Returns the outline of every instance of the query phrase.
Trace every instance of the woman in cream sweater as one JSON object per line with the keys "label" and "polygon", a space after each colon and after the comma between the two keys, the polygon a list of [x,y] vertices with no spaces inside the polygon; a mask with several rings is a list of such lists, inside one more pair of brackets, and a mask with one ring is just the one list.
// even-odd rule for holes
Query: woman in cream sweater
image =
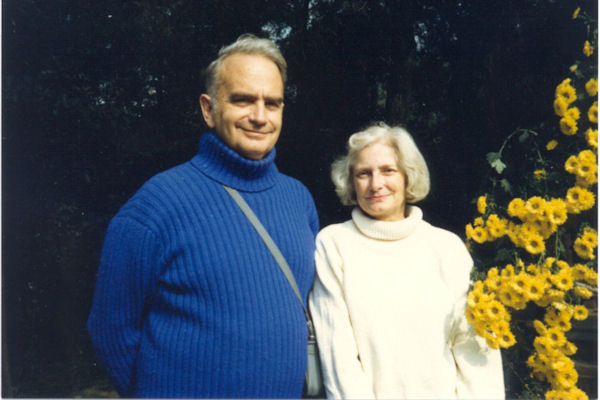
{"label": "woman in cream sweater", "polygon": [[343,205],[355,205],[350,221],[325,227],[317,237],[316,264],[318,276],[310,297],[310,306],[317,334],[326,390],[328,398],[388,398],[399,399],[504,398],[503,373],[500,352],[487,347],[484,340],[478,339],[464,317],[466,299],[473,262],[461,240],[453,233],[433,226],[423,220],[422,210],[413,205],[406,205],[423,199],[429,191],[429,175],[426,163],[411,137],[404,129],[379,123],[351,136],[348,141],[348,154],[332,164],[332,178]]}

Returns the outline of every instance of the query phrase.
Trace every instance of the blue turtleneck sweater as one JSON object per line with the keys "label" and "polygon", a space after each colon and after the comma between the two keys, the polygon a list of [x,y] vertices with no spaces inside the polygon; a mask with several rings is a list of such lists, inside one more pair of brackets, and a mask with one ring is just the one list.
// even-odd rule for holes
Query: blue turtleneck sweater
{"label": "blue turtleneck sweater", "polygon": [[199,153],[190,161],[153,177],[126,203],[110,223],[105,240],[88,327],[95,349],[119,395],[137,397],[300,398],[306,366],[307,328],[302,309],[289,284],[260,237],[221,184],[237,189],[257,215],[287,260],[305,300],[313,281],[314,271],[314,239],[318,229],[318,219],[312,197],[300,182],[280,173],[274,163],[275,149],[259,162],[245,159],[226,146],[211,132],[200,139]]}

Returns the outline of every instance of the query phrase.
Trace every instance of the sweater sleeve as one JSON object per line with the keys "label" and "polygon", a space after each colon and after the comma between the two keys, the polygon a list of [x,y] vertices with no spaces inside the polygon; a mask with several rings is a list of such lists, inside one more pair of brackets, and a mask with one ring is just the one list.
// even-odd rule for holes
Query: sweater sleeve
{"label": "sweater sleeve", "polygon": [[343,291],[343,265],[334,242],[321,232],[317,237],[316,256],[316,262],[317,278],[310,296],[310,307],[317,335],[327,397],[336,399],[349,398],[367,399],[375,397],[371,380],[365,373],[361,364],[352,326]]}
{"label": "sweater sleeve", "polygon": [[459,241],[451,257],[446,258],[452,262],[447,266],[446,270],[455,271],[457,278],[454,283],[456,287],[456,297],[453,315],[453,324],[449,342],[457,369],[457,381],[456,394],[458,399],[504,399],[505,395],[503,372],[500,350],[492,350],[486,343],[484,339],[477,336],[465,317],[466,299],[473,262],[463,243]]}
{"label": "sweater sleeve", "polygon": [[116,216],[110,223],[104,243],[91,312],[88,321],[88,330],[97,354],[116,390],[123,396],[131,395],[135,384],[135,365],[140,339],[145,305],[154,292],[156,284],[156,272],[159,261],[159,247],[156,236],[148,228],[129,218]]}

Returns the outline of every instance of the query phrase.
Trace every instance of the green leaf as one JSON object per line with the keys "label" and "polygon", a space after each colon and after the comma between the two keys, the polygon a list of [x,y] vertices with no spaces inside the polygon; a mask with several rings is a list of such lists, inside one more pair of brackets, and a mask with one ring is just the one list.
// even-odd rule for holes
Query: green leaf
{"label": "green leaf", "polygon": [[501,186],[507,193],[512,194],[512,187],[510,183],[507,179],[502,179],[500,182]]}
{"label": "green leaf", "polygon": [[491,167],[495,169],[499,174],[506,168],[506,165],[501,161],[500,157],[500,153],[493,152],[489,153],[488,153],[486,157]]}
{"label": "green leaf", "polygon": [[486,155],[486,158],[491,165],[494,161],[501,159],[500,158],[500,153],[496,152],[491,152]]}
{"label": "green leaf", "polygon": [[529,137],[529,133],[528,131],[524,131],[519,137],[519,139],[518,139],[520,143],[524,143]]}

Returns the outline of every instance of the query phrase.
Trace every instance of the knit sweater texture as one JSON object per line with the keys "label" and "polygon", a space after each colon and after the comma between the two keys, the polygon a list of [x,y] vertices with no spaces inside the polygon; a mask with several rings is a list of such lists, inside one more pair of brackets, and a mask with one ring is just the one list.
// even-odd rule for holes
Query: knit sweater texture
{"label": "knit sweater texture", "polygon": [[104,244],[88,328],[97,353],[118,393],[127,397],[198,398],[296,398],[301,396],[306,366],[307,326],[301,306],[285,277],[260,237],[221,184],[237,189],[259,218],[290,265],[302,295],[306,299],[314,277],[314,241],[318,228],[318,219],[313,200],[307,189],[298,181],[280,173],[274,164],[275,150],[259,161],[245,159],[230,149],[213,134],[201,136],[198,154],[188,162],[161,173],[150,179],[121,209],[110,223]]}
{"label": "knit sweater texture", "polygon": [[407,206],[408,218],[393,222],[379,221],[369,218],[358,207],[352,211],[352,220],[326,227],[318,234],[316,256],[317,279],[310,297],[310,307],[316,329],[328,398],[448,399],[459,398],[494,399],[504,398],[503,373],[500,352],[487,347],[484,341],[476,337],[464,316],[472,260],[461,240],[453,233],[432,226],[422,219],[422,212],[417,206]]}

